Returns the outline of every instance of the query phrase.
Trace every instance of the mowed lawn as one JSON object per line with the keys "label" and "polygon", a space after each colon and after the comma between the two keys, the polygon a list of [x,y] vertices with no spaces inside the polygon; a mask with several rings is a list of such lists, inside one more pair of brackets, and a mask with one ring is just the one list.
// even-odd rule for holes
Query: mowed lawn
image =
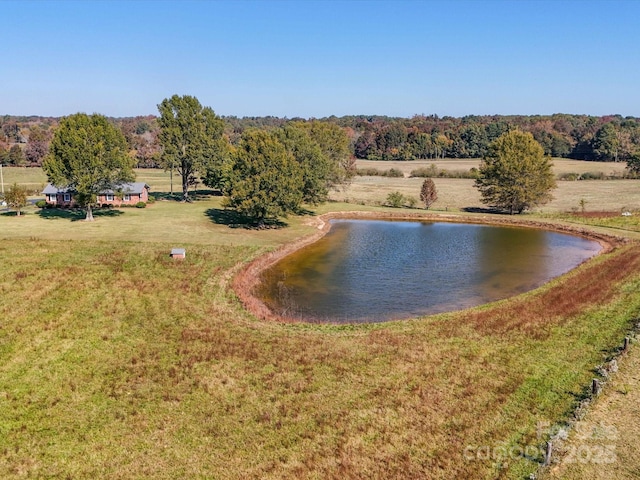
{"label": "mowed lawn", "polygon": [[[0,214],[0,478],[525,478],[539,467],[546,438],[538,436],[540,422],[561,425],[587,392],[595,367],[613,354],[640,311],[640,248],[633,243],[601,256],[534,292],[474,310],[375,325],[332,325],[282,324],[257,320],[242,308],[230,286],[231,279],[248,260],[314,231],[313,216],[291,217],[286,228],[255,231],[243,228],[217,197],[203,195],[192,204],[161,200],[145,209],[110,210],[89,224],[72,212],[28,210],[24,218]],[[530,457],[486,454],[499,446],[533,453]],[[185,261],[173,261],[167,254],[176,245],[188,249]],[[378,209],[330,202],[316,212],[357,208]]]}

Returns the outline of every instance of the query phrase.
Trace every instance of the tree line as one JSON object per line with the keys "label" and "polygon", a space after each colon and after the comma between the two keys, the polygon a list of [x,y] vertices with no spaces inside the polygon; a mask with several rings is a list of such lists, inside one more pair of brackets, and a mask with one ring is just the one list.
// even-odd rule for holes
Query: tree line
{"label": "tree line", "polygon": [[482,158],[487,154],[490,144],[504,133],[514,129],[530,133],[542,147],[545,155],[583,160],[616,161],[626,161],[640,150],[640,119],[616,115],[599,117],[583,115],[556,114],[548,116],[466,116],[462,118],[430,116],[415,116],[411,118],[369,117],[344,117],[332,120],[354,132],[353,151],[356,158],[375,160],[404,160],[446,158]]}
{"label": "tree line", "polygon": [[[310,122],[328,123],[341,127],[349,139],[349,151],[356,159],[381,160],[404,160],[450,158],[483,158],[494,140],[504,133],[514,129],[530,133],[542,147],[545,155],[582,160],[615,161],[629,161],[640,154],[640,119],[618,115],[600,116],[556,114],[527,116],[483,116],[445,117],[419,115],[409,118],[378,116],[349,116],[314,119],[267,117],[248,117],[220,116],[224,135],[232,145],[238,145],[245,131],[251,129],[270,131],[291,123],[298,124]],[[47,153],[52,134],[61,119],[50,117],[20,117],[0,116],[0,161],[5,165],[28,166],[40,166]],[[159,115],[107,119],[123,133],[137,168],[159,168],[162,147],[159,137],[161,128]]]}

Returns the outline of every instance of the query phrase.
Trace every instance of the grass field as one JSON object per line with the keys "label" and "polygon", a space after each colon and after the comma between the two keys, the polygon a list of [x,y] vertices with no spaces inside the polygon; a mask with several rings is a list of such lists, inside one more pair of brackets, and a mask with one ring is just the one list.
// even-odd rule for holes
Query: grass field
{"label": "grass field", "polygon": [[562,449],[564,454],[542,478],[547,479],[584,480],[615,480],[640,478],[640,467],[638,459],[638,442],[637,427],[640,415],[637,408],[640,403],[640,352],[637,347],[628,354],[619,359],[619,371],[613,378],[604,395],[598,400],[584,420],[570,433],[568,442]]}
{"label": "grass field", "polygon": [[[399,169],[408,177],[412,170],[416,170],[420,168],[427,168],[432,165],[436,165],[438,169],[442,169],[454,171],[461,170],[467,171],[474,167],[478,168],[480,164],[480,159],[439,159],[435,160],[395,161],[383,161],[357,160],[357,168],[375,168],[381,170],[387,170],[391,168]],[[601,172],[607,175],[620,175],[625,172],[626,166],[626,162],[601,162],[583,161],[560,158],[552,158],[554,174],[559,175],[569,173],[575,173],[582,174],[588,172]]]}
{"label": "grass field", "polygon": [[[192,204],[161,200],[145,209],[116,209],[86,224],[77,213],[29,209],[23,218],[0,213],[0,478],[526,478],[538,469],[546,436],[539,437],[539,424],[562,425],[587,392],[595,366],[612,356],[640,312],[640,246],[632,243],[599,257],[538,290],[510,300],[466,311],[375,325],[316,325],[261,322],[243,309],[230,286],[231,279],[247,261],[314,231],[313,216],[291,217],[286,229],[250,230],[234,225],[234,216],[220,207],[220,197],[202,196]],[[157,192],[167,191],[167,177],[153,170],[138,175]],[[383,211],[376,207],[331,202],[317,209],[315,213],[358,208]],[[169,249],[180,245],[188,250],[184,262],[168,259]],[[531,456],[502,457],[495,448],[526,449]],[[367,193],[384,199],[387,178]],[[623,188],[627,181],[573,182],[589,187],[608,183]],[[466,206],[476,201],[461,190],[458,204]],[[615,232],[625,233],[624,218],[615,218]],[[563,221],[581,221],[578,217],[556,216]],[[638,387],[629,383],[630,400]],[[594,203],[614,202],[595,196]]]}
{"label": "grass field", "polygon": [[[546,205],[533,208],[536,213],[548,213],[569,212],[573,210],[581,210],[580,201],[584,198],[586,211],[608,211],[621,212],[624,208],[633,211],[640,210],[640,180],[594,180],[592,181],[558,181],[558,187],[553,192],[554,200]],[[406,196],[411,196],[418,200],[423,178],[355,177],[349,188],[331,195],[335,200],[364,205],[379,205],[384,204],[389,193],[397,191]],[[437,211],[456,211],[467,208],[481,208],[486,206],[481,203],[480,195],[474,185],[474,181],[469,179],[434,178],[439,197],[430,209]]]}

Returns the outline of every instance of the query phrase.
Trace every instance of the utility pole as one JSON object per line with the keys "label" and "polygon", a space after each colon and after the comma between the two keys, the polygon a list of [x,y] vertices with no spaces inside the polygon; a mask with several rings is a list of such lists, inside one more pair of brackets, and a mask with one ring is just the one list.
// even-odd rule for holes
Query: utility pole
{"label": "utility pole", "polygon": [[4,185],[2,168],[2,164],[0,161],[0,179],[1,191],[1,195],[4,196]]}

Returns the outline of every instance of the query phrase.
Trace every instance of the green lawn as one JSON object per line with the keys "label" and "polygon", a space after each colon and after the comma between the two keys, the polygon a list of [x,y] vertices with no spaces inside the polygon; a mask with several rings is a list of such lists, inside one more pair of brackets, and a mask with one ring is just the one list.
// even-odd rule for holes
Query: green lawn
{"label": "green lawn", "polygon": [[[29,209],[23,218],[0,214],[0,478],[494,478],[525,478],[537,469],[542,457],[517,458],[507,463],[482,454],[484,447],[542,445],[545,439],[536,438],[538,422],[562,423],[585,393],[595,367],[610,355],[640,311],[640,249],[635,243],[598,258],[535,292],[474,310],[383,324],[338,326],[260,322],[242,308],[229,283],[245,262],[315,230],[311,216],[291,217],[286,228],[259,230],[244,229],[230,212],[220,208],[220,197],[204,196],[196,202],[159,201],[145,209],[99,211],[93,224],[81,221],[82,215],[67,211]],[[175,245],[188,249],[185,261],[172,261],[167,254]],[[354,205],[331,203],[315,212],[354,209]]]}

